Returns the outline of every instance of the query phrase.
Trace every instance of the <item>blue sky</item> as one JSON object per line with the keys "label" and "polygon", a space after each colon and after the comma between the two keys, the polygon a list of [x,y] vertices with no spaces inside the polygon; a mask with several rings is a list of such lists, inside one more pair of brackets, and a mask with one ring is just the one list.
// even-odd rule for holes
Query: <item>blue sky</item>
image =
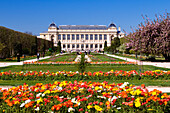
{"label": "blue sky", "polygon": [[58,25],[108,25],[113,22],[118,26],[128,32],[132,32],[130,26],[135,27],[143,21],[141,14],[146,15],[150,18],[154,20],[156,14],[163,14],[167,10],[168,13],[170,13],[170,0],[0,0],[0,26],[2,26],[22,32],[31,32],[35,35],[39,35],[40,32],[46,31],[50,23],[54,22]]}

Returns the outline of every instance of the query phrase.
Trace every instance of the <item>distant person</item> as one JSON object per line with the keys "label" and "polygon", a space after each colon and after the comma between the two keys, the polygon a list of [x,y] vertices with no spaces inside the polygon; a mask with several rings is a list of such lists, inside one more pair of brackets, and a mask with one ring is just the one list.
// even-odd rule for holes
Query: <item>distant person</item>
{"label": "distant person", "polygon": [[87,52],[85,50],[85,55],[87,55]]}
{"label": "distant person", "polygon": [[21,54],[17,53],[17,62],[20,62],[20,55]]}
{"label": "distant person", "polygon": [[43,51],[43,59],[45,57],[45,53]]}
{"label": "distant person", "polygon": [[89,51],[89,56],[90,54],[90,49]]}
{"label": "distant person", "polygon": [[39,60],[40,55],[38,51],[37,56],[37,60]]}
{"label": "distant person", "polygon": [[104,55],[104,50],[103,53]]}

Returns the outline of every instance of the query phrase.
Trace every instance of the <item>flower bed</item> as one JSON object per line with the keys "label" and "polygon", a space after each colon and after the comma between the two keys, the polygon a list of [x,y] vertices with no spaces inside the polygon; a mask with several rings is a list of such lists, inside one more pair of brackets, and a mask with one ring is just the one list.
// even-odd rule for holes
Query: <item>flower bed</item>
{"label": "flower bed", "polygon": [[38,83],[34,86],[28,86],[26,83],[22,86],[14,87],[7,90],[1,90],[0,95],[0,112],[19,112],[17,113],[25,112],[29,113],[38,112],[51,112],[49,113],[60,112],[64,113],[67,112],[83,112],[87,113],[96,112],[119,112],[117,113],[124,112],[144,112],[146,113],[151,111],[156,112],[169,112],[170,102],[170,95],[164,94],[160,91],[156,89],[150,92],[146,89],[144,84],[138,87],[135,86],[126,82],[124,83],[114,84],[116,83],[108,84],[106,81],[102,83],[96,82],[85,82],[81,81],[72,83],[67,81],[57,82],[57,81],[52,84],[46,84]]}
{"label": "flower bed", "polygon": [[134,70],[129,71],[125,71],[119,70],[121,71],[114,71],[112,70],[108,72],[102,72],[102,71],[91,73],[93,72],[89,72],[79,73],[78,71],[76,72],[67,71],[51,72],[48,71],[46,72],[39,71],[41,72],[34,71],[30,71],[22,72],[24,71],[16,72],[10,72],[12,71],[6,72],[1,72],[0,75],[0,80],[133,80],[148,79],[146,80],[160,79],[169,80],[170,78],[170,71],[159,71],[161,70],[153,71],[145,71],[144,73],[140,73],[140,74]]}
{"label": "flower bed", "polygon": [[[43,61],[44,62],[40,62],[34,61],[36,62],[31,61],[33,62],[24,62],[25,65],[31,64],[38,65],[51,64],[59,65],[68,64],[76,64],[79,62],[73,62],[75,61],[71,62],[63,61],[64,62],[60,61],[54,62],[49,62],[51,61],[47,62]],[[133,62],[123,62],[125,61],[119,62],[110,62],[104,61],[106,62],[90,62],[90,64],[96,64],[94,65],[99,64],[107,64],[112,65],[110,64],[115,65],[133,65],[137,63]]]}

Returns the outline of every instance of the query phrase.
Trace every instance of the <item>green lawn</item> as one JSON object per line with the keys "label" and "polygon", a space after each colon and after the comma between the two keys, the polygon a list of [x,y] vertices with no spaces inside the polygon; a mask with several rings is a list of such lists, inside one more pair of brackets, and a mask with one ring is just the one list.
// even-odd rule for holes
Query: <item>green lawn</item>
{"label": "green lawn", "polygon": [[74,61],[77,56],[74,52],[73,54],[68,54],[56,56],[46,59],[42,60],[39,60],[39,62],[45,61],[46,62],[52,61],[50,62],[64,61],[70,62]]}
{"label": "green lawn", "polygon": [[[112,83],[118,83],[129,82],[129,83],[134,85],[139,86],[142,84],[145,84],[147,86],[170,86],[170,80],[115,80],[117,81],[111,80],[107,80],[107,82]],[[54,83],[54,81],[34,81],[36,80],[28,81],[24,80],[20,81],[14,80],[0,80],[0,86],[14,86],[23,85],[23,83],[27,83],[29,85],[35,85],[37,83],[44,83],[42,84]],[[106,80],[104,80],[91,80],[93,82],[102,82]],[[84,80],[88,82],[89,81],[91,81],[89,80]],[[64,81],[62,80],[57,80],[60,81]],[[74,81],[73,79],[72,82]]]}
{"label": "green lawn", "polygon": [[108,61],[108,62],[121,61],[125,61],[117,58],[110,57],[102,54],[93,54],[95,55],[91,54],[93,55],[89,55],[92,60],[92,62],[103,62]]}
{"label": "green lawn", "polygon": [[[131,56],[127,54],[122,55],[124,54],[116,54],[114,55],[124,57],[134,59],[136,60],[135,56]],[[137,60],[147,61],[145,57],[143,56],[142,55],[140,59],[140,55],[139,57],[138,55]],[[166,59],[163,57],[155,57],[155,59],[159,61],[159,60],[164,61]]]}
{"label": "green lawn", "polygon": [[[76,66],[77,65],[26,65],[22,66],[16,66],[0,67],[0,71],[4,71],[2,72],[9,71],[15,72],[22,71],[46,71],[48,70],[52,72],[63,71],[63,70],[68,71],[74,71],[74,72],[78,70]],[[135,70],[139,72],[141,68],[143,72],[144,71],[163,70],[167,71],[170,69],[165,68],[161,68],[153,66],[145,65],[141,66],[137,65],[108,65],[102,64],[104,65],[90,65],[86,67],[86,72],[90,71],[91,72],[95,72],[100,71],[107,72],[111,70],[124,70],[126,71]],[[170,80],[126,80],[127,81],[135,85],[139,85],[144,84],[147,86],[153,85],[154,86],[170,86]],[[52,83],[55,81],[33,81],[35,80],[29,81],[4,80],[0,80],[0,85],[12,85],[14,86],[21,85],[24,83],[26,83],[30,85],[35,85],[35,83]],[[69,54],[52,58],[44,60],[45,61],[54,61],[52,62],[59,61],[73,61],[77,55],[74,52],[73,54]],[[105,55],[95,54],[93,52],[92,56],[94,56],[99,62],[102,61],[122,61],[120,60],[115,58],[109,57]],[[110,83],[116,82],[115,83],[125,82],[125,80],[117,80],[116,81],[110,80],[106,80]],[[93,80],[96,82],[103,82],[100,80]]]}
{"label": "green lawn", "polygon": [[[25,70],[32,71],[38,71],[42,70],[43,71],[47,71],[47,70],[55,72],[60,71],[64,71],[62,70],[69,71],[77,71],[77,69],[76,65],[27,65],[25,66],[16,66],[0,67],[1,72],[2,71],[7,71],[11,70],[12,72],[15,71],[27,71]],[[135,70],[139,71],[141,66],[135,65],[89,65],[91,66],[87,66],[86,70],[88,73],[88,71],[92,72],[101,71],[105,72],[109,71],[113,69],[114,70],[124,70],[128,71],[131,70]],[[161,68],[153,66],[148,65],[144,65],[143,67],[142,65],[142,71],[145,71],[150,70],[148,71],[157,70],[164,70],[168,71],[170,69],[165,68]]]}

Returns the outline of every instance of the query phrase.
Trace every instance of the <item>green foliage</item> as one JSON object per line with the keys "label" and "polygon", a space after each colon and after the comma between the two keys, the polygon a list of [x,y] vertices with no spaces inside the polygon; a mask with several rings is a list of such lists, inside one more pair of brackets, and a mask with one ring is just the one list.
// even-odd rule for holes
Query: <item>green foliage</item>
{"label": "green foliage", "polygon": [[120,39],[117,37],[116,37],[111,41],[111,45],[112,46],[108,47],[108,51],[114,53],[116,53],[116,49],[120,46]]}
{"label": "green foliage", "polygon": [[104,51],[107,51],[107,41],[105,41],[104,46]]}
{"label": "green foliage", "polygon": [[57,52],[59,52],[60,54],[61,50],[61,43],[62,42],[58,41],[57,48]]}
{"label": "green foliage", "polygon": [[[21,56],[23,53],[27,53],[28,54],[29,52],[29,55],[36,55],[38,50],[39,52],[43,51],[43,49],[44,43],[43,45],[44,39],[40,39],[35,36],[33,36],[29,34],[23,33],[16,31],[0,26],[0,43],[1,41],[0,46],[1,51],[0,54],[0,58],[7,58],[12,56],[16,56],[17,53],[20,53]],[[51,46],[50,43],[50,41],[45,40],[45,44],[47,49]],[[3,46],[1,45],[2,41],[4,43],[2,44],[6,46]]]}
{"label": "green foliage", "polygon": [[85,54],[83,52],[81,55],[81,59],[78,65],[78,69],[81,73],[85,72],[86,66],[87,66],[85,60]]}
{"label": "green foliage", "polygon": [[5,45],[2,43],[0,43],[0,52],[4,47],[5,49]]}

